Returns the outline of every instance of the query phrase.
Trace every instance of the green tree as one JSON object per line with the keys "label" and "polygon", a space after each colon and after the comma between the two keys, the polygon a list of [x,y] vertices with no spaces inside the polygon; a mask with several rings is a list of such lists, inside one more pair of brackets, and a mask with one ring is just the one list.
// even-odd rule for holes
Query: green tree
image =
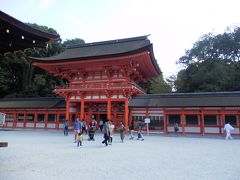
{"label": "green tree", "polygon": [[168,93],[172,91],[172,89],[170,85],[165,82],[162,75],[155,77],[150,80],[150,92],[151,94],[162,93]]}
{"label": "green tree", "polygon": [[212,91],[233,91],[240,90],[240,76],[239,69],[240,47],[240,27],[236,27],[233,29],[229,29],[222,34],[215,35],[210,33],[204,36],[198,41],[193,45],[192,49],[186,51],[184,56],[181,57],[178,62],[186,68],[178,72],[177,78],[175,82],[175,85],[177,92],[189,92]]}
{"label": "green tree", "polygon": [[48,26],[39,25],[35,23],[25,23],[26,25],[31,26],[31,27],[44,32],[51,33],[52,34],[59,35],[55,29],[47,27]]}
{"label": "green tree", "polygon": [[63,47],[70,47],[75,45],[84,44],[85,44],[85,41],[84,40],[79,38],[74,38],[76,39],[68,39],[63,42]]}

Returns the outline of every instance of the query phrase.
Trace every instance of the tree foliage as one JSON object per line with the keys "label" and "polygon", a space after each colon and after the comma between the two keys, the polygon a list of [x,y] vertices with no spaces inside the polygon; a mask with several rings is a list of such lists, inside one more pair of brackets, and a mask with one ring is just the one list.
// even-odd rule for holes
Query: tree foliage
{"label": "tree foliage", "polygon": [[160,93],[168,93],[172,91],[172,90],[171,86],[167,83],[164,81],[166,80],[164,80],[162,75],[155,77],[150,80],[150,89],[149,93],[153,94]]}
{"label": "tree foliage", "polygon": [[59,35],[55,29],[47,27],[48,26],[39,25],[35,23],[24,23],[28,25],[28,26],[32,26],[31,27],[41,31],[53,34]]}
{"label": "tree foliage", "polygon": [[63,42],[63,47],[68,47],[80,44],[85,44],[85,41],[84,40],[79,38],[74,38],[76,39],[68,39]]}
{"label": "tree foliage", "polygon": [[179,59],[178,63],[184,66],[186,68],[178,72],[177,78],[175,82],[175,86],[178,92],[183,92],[218,91],[235,91],[240,90],[240,71],[239,73],[240,64],[239,60],[240,56],[240,27],[236,27],[233,29],[229,29],[222,34],[215,35],[211,33],[205,35],[198,41],[193,45],[192,49],[186,51],[184,56]]}
{"label": "tree foliage", "polygon": [[[44,96],[57,96],[53,91],[56,85],[62,85],[66,83],[66,81],[59,78],[55,77],[47,72],[37,67],[32,66],[32,62],[31,61],[30,56],[37,57],[47,57],[55,55],[63,51],[63,45],[60,41],[55,42],[51,42],[48,44],[48,48],[42,48],[28,49],[24,51],[19,51],[12,53],[8,53],[4,55],[0,55],[0,97],[11,97]],[[58,34],[56,30],[47,27],[34,24],[26,23],[32,27],[49,33]],[[80,40],[73,40],[72,44],[73,43]]]}
{"label": "tree foliage", "polygon": [[172,88],[171,83],[169,79],[165,80],[164,79],[162,75],[157,75],[159,76],[154,77],[151,79],[147,81],[141,81],[139,84],[140,87],[144,89],[147,94],[152,94],[163,93],[167,93],[172,92]]}

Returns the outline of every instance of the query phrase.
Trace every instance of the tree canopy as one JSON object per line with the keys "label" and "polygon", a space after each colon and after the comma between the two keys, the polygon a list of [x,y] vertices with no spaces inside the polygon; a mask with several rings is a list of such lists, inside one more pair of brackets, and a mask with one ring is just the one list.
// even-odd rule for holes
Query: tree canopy
{"label": "tree canopy", "polygon": [[79,38],[74,38],[76,39],[68,39],[63,42],[63,47],[67,47],[76,45],[81,44],[85,44],[85,41],[84,40]]}
{"label": "tree canopy", "polygon": [[178,72],[177,78],[175,82],[175,85],[177,92],[188,92],[221,91],[236,91],[240,90],[240,70],[239,72],[240,64],[240,28],[238,27],[232,28],[234,29],[228,28],[224,33],[215,35],[211,33],[205,35],[196,42],[191,49],[185,51],[185,55],[181,57],[177,63],[181,64],[186,68]]}
{"label": "tree canopy", "polygon": [[170,85],[164,80],[162,75],[155,77],[150,80],[150,89],[149,93],[153,94],[162,93],[168,93],[172,91],[172,89]]}
{"label": "tree canopy", "polygon": [[[12,53],[8,53],[4,55],[0,55],[0,98],[5,97],[16,97],[41,96],[45,97],[52,96],[57,96],[53,91],[56,85],[62,85],[66,84],[66,80],[59,78],[55,77],[47,72],[37,67],[33,67],[31,61],[28,57],[32,56],[35,57],[46,57],[55,55],[63,51],[64,46],[71,42],[72,45],[79,42],[84,43],[84,40],[77,38],[72,40],[68,40],[65,42],[61,43],[61,41],[55,42],[51,42],[48,44],[48,48],[42,48],[28,49],[24,51],[20,51]],[[49,33],[58,34],[56,30],[49,28],[45,26],[41,26],[36,24],[26,23],[32,27]]]}

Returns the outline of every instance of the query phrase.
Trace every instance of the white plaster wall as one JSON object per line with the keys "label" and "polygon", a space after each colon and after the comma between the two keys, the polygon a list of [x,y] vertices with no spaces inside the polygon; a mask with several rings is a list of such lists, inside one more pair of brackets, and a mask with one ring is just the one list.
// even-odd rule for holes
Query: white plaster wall
{"label": "white plaster wall", "polygon": [[56,128],[56,124],[47,124],[47,128]]}
{"label": "white plaster wall", "polygon": [[23,127],[24,123],[17,123],[16,127]]}
{"label": "white plaster wall", "polygon": [[26,123],[26,127],[33,128],[34,127],[34,123]]}
{"label": "white plaster wall", "polygon": [[6,122],[6,127],[13,127],[13,122]]}
{"label": "white plaster wall", "polygon": [[36,123],[36,127],[39,128],[44,128],[45,126],[45,124],[43,123]]}
{"label": "white plaster wall", "polygon": [[185,127],[185,132],[188,133],[190,132],[195,133],[200,133],[200,127]]}
{"label": "white plaster wall", "polygon": [[205,127],[205,133],[219,133],[219,127]]}

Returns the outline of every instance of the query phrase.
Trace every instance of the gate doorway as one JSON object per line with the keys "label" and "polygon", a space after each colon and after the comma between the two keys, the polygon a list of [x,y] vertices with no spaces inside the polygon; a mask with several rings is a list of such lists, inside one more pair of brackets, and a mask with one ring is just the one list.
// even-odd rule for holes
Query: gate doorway
{"label": "gate doorway", "polygon": [[92,118],[93,118],[97,121],[98,125],[100,124],[100,120],[102,120],[104,123],[107,119],[107,114],[105,113],[98,114],[100,113],[96,114],[92,114]]}

